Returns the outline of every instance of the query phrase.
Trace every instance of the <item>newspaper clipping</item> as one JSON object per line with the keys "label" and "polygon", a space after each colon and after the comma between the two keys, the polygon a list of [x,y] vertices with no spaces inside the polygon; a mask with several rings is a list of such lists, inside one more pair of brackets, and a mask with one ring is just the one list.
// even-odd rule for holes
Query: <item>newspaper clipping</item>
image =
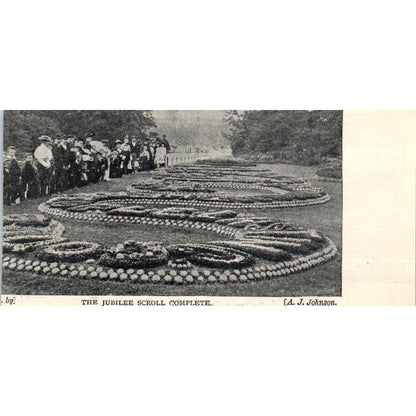
{"label": "newspaper clipping", "polygon": [[162,307],[171,306],[255,305],[303,306],[381,305],[413,305],[415,301],[414,264],[414,202],[403,197],[414,187],[416,111],[280,111],[276,110],[218,111],[3,111],[3,171],[2,306],[35,305]]}

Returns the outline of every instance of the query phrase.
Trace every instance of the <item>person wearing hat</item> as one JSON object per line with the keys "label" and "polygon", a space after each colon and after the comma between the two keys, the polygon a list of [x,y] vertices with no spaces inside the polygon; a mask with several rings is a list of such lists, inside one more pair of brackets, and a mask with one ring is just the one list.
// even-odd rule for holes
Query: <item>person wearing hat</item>
{"label": "person wearing hat", "polygon": [[103,145],[103,149],[102,147],[101,151],[103,158],[102,164],[105,166],[105,170],[104,175],[102,181],[106,181],[110,179],[110,154],[111,152],[109,146],[109,141],[105,139],[100,141]]}
{"label": "person wearing hat", "polygon": [[54,193],[58,192],[58,181],[60,180],[61,170],[61,166],[56,164],[60,162],[58,162],[58,158],[59,158],[57,154],[59,145],[61,140],[57,138],[53,139],[51,139],[51,152],[52,150],[53,159],[51,162],[51,176],[49,182],[49,190],[48,194],[50,195]]}
{"label": "person wearing hat", "polygon": [[74,172],[76,161],[75,145],[76,139],[74,138],[69,138],[68,140],[67,138],[68,152],[68,160],[67,185],[67,189],[70,189],[75,187],[74,174]]}
{"label": "person wearing hat", "polygon": [[67,139],[62,139],[56,148],[54,156],[55,156],[55,166],[57,185],[57,191],[61,192],[68,189],[68,185],[70,164],[70,148],[73,141],[72,137]]}
{"label": "person wearing hat", "polygon": [[113,151],[117,150],[117,147],[122,144],[121,140],[117,139],[114,143],[114,147],[113,145],[112,150]]}
{"label": "person wearing hat", "polygon": [[115,178],[117,177],[118,169],[118,165],[119,153],[115,150],[114,150],[110,153],[109,158],[110,162],[109,173],[109,177],[111,178]]}
{"label": "person wearing hat", "polygon": [[137,160],[140,154],[140,146],[135,136],[133,136],[132,139],[130,146],[131,146],[131,166],[133,174],[135,171],[136,173],[137,167],[136,165],[138,164]]}
{"label": "person wearing hat", "polygon": [[105,180],[105,176],[107,169],[108,165],[107,164],[107,158],[104,149],[100,150],[96,153],[96,181],[103,181]]}
{"label": "person wearing hat", "polygon": [[93,147],[92,147],[90,155],[91,159],[89,164],[88,173],[88,180],[89,182],[98,183],[100,179],[101,175],[101,155],[98,150],[97,150]]}
{"label": "person wearing hat", "polygon": [[155,149],[156,145],[155,140],[154,141],[153,139],[148,142],[147,148],[149,155],[148,166],[147,170],[153,170],[155,167],[154,158],[155,160]]}
{"label": "person wearing hat", "polygon": [[34,156],[36,160],[36,165],[38,169],[39,180],[40,186],[40,196],[45,196],[50,194],[50,182],[52,178],[52,166],[53,162],[52,143],[52,139],[47,136],[41,136],[38,140],[42,143],[35,149]]}
{"label": "person wearing hat", "polygon": [[70,188],[82,186],[82,161],[81,148],[76,141],[75,145],[70,148],[69,159],[69,166],[70,164],[69,173],[69,186]]}
{"label": "person wearing hat", "polygon": [[91,150],[92,147],[90,143],[91,140],[85,142],[81,139],[77,141],[77,145],[81,158],[81,176],[80,181],[77,180],[78,186],[86,185],[88,182],[88,176],[91,165],[92,158],[91,154]]}
{"label": "person wearing hat", "polygon": [[26,153],[25,161],[22,169],[21,176],[22,180],[21,183],[22,195],[22,199],[29,199],[36,198],[39,194],[39,189],[38,172],[36,167],[34,161],[33,155],[30,153]]}
{"label": "person wearing hat", "polygon": [[13,146],[9,146],[7,150],[10,161],[8,173],[9,175],[9,197],[10,203],[15,203],[20,204],[21,196],[21,170],[16,158],[16,148]]}
{"label": "person wearing hat", "polygon": [[87,148],[89,152],[87,161],[86,166],[87,182],[95,182],[96,180],[96,152],[94,148],[93,148],[91,144],[91,140],[88,141],[88,137],[87,139],[86,146],[84,146],[84,149]]}
{"label": "person wearing hat", "polygon": [[110,142],[106,139],[100,140],[101,144],[102,143],[104,149],[105,147],[106,151],[109,146],[108,143]]}
{"label": "person wearing hat", "polygon": [[91,145],[92,140],[92,136],[88,136],[85,141],[84,148],[84,150],[91,151],[92,149],[92,143]]}
{"label": "person wearing hat", "polygon": [[123,174],[127,174],[129,170],[129,166],[131,155],[131,148],[129,138],[126,134],[123,145],[122,143],[121,146],[123,163],[122,166],[122,172]]}
{"label": "person wearing hat", "polygon": [[76,137],[68,137],[66,140],[66,149],[67,147],[66,156],[66,166],[64,166],[65,172],[65,179],[64,190],[70,189],[74,187],[73,180],[71,172],[72,167],[75,162],[75,156],[72,150],[73,147],[76,141]]}
{"label": "person wearing hat", "polygon": [[121,146],[121,141],[117,139],[115,149],[113,153],[113,165],[111,169],[110,167],[110,172],[112,172],[113,177],[122,177],[123,171],[122,167],[123,157],[123,152]]}

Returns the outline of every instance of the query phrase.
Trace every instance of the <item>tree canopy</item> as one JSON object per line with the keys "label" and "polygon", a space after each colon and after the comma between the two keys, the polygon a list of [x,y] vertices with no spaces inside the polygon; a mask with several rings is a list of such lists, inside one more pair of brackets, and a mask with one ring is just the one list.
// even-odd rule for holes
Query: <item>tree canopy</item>
{"label": "tree canopy", "polygon": [[22,111],[4,111],[4,146],[15,145],[20,151],[33,151],[38,144],[37,138],[42,135],[48,135],[54,138],[76,137],[82,139],[92,134],[98,140],[107,139],[112,145],[116,139],[121,139],[127,135],[139,138],[148,138],[148,129],[157,127],[150,111],[120,111],[100,110],[96,111],[80,110],[56,111],[32,111],[24,110]]}
{"label": "tree canopy", "polygon": [[234,156],[246,156],[268,160],[278,160],[308,164],[315,164],[320,162],[323,157],[339,157],[342,153],[342,111],[227,111],[226,118],[231,130],[226,136],[230,141]]}

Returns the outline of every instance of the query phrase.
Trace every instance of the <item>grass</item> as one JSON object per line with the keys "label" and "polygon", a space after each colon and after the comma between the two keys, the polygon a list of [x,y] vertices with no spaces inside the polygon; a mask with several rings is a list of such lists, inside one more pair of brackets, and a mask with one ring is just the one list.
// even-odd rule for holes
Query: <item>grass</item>
{"label": "grass", "polygon": [[[86,280],[54,277],[43,277],[27,272],[3,271],[2,282],[2,293],[18,295],[142,295],[175,296],[252,296],[261,297],[312,296],[341,296],[342,285],[341,272],[342,230],[342,183],[332,183],[315,181],[311,179],[311,183],[324,188],[331,196],[331,201],[322,205],[306,207],[263,210],[244,210],[259,215],[291,221],[297,224],[315,228],[334,241],[340,253],[327,263],[317,266],[302,273],[298,273],[275,279],[244,283],[173,285],[146,283],[121,282]],[[188,230],[167,227],[159,228],[146,225],[122,225],[92,224],[85,222],[60,220],[66,228],[65,236],[72,239],[99,242],[107,246],[130,239],[136,239],[142,241],[162,241],[167,244],[197,242],[219,239],[218,235],[195,230]],[[141,173],[103,183],[89,185],[70,192],[122,191],[129,184],[139,181]],[[279,174],[307,178],[315,177],[315,168],[301,166],[280,164],[266,164],[257,167],[270,169]],[[49,198],[25,201],[21,206],[4,207],[4,215],[15,213],[37,213],[37,206]]]}

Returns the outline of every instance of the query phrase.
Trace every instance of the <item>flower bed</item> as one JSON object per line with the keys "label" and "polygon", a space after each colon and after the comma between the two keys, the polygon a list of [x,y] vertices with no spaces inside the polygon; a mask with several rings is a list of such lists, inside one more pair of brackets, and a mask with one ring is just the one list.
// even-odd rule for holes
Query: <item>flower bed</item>
{"label": "flower bed", "polygon": [[167,249],[172,256],[181,258],[185,258],[195,265],[219,268],[238,268],[253,264],[255,260],[251,255],[234,249],[220,247],[214,243],[210,244],[175,245],[167,247]]}
{"label": "flower bed", "polygon": [[3,235],[3,253],[26,253],[31,252],[40,247],[62,241],[61,236],[65,229],[61,224],[42,215],[22,214],[23,215],[16,214],[3,217],[4,224]]}
{"label": "flower bed", "polygon": [[[154,204],[166,204],[185,205],[189,204],[203,206],[217,205],[223,208],[235,206],[243,208],[258,208],[262,207],[273,208],[313,205],[326,202],[331,198],[324,191],[311,185],[302,179],[276,175],[269,171],[249,168],[245,169],[234,169],[217,166],[204,165],[199,166],[174,167],[154,174],[149,182],[143,182],[131,185],[128,189],[134,196],[150,201]],[[215,188],[232,189],[249,189],[265,191],[263,195],[238,196],[234,195],[221,195],[215,191]]]}
{"label": "flower bed", "polygon": [[[187,220],[151,219],[155,224],[206,229],[235,238],[236,240],[213,241],[207,244],[182,244],[163,247],[161,243],[128,241],[106,250],[94,243],[80,242],[66,242],[58,245],[54,240],[39,240],[39,234],[34,235],[33,242],[28,242],[33,238],[28,234],[13,240],[15,246],[22,244],[33,244],[35,249],[33,258],[21,258],[7,255],[3,256],[3,268],[11,270],[26,271],[43,275],[76,278],[104,279],[145,283],[184,284],[198,283],[205,284],[235,282],[244,282],[279,277],[304,270],[326,261],[336,255],[336,249],[333,243],[315,231],[286,224],[286,230],[271,231],[264,228],[281,222],[259,217],[246,217],[240,214],[239,218],[249,219],[264,229],[255,232],[243,230],[232,231],[233,227]],[[104,213],[100,215],[71,213],[72,218],[81,215],[83,220],[108,218]],[[121,216],[113,219],[137,222],[137,218]],[[47,208],[49,213],[66,212],[55,208]],[[49,225],[53,222],[56,229],[60,229],[59,223],[51,219]],[[256,265],[259,259],[268,263],[264,265]],[[235,214],[233,211],[219,216]],[[140,222],[149,218],[139,218]],[[178,210],[169,210],[175,214]],[[36,244],[48,244],[40,247]],[[17,250],[13,253],[24,253]]]}
{"label": "flower bed", "polygon": [[48,261],[59,261],[78,262],[89,259],[98,257],[102,251],[102,246],[96,243],[71,241],[61,243],[53,244],[40,250],[38,254],[38,258]]}
{"label": "flower bed", "polygon": [[4,238],[4,241],[8,243],[27,243],[43,241],[47,238],[45,235],[38,234],[38,235],[29,234],[26,234],[22,235],[16,235]]}
{"label": "flower bed", "polygon": [[175,259],[170,259],[168,262],[168,266],[173,269],[190,269],[192,266],[192,264],[187,260],[183,258],[179,258]]}
{"label": "flower bed", "polygon": [[[101,201],[105,209],[100,209],[94,202],[90,202],[88,197],[84,201],[79,198],[75,201],[65,195],[55,198],[52,202],[48,200],[47,205],[53,209],[64,210],[68,212],[81,213],[87,213],[90,211],[101,211],[111,213],[117,213],[118,208],[124,208],[126,205],[131,207],[139,205],[143,207],[147,205],[168,205],[176,207],[195,207],[200,206],[226,210],[240,208],[271,208],[303,206],[317,204],[325,202],[331,198],[327,195],[323,195],[314,199],[296,200],[289,195],[257,196],[252,196],[240,197],[215,194],[212,197],[207,195],[203,196],[190,193],[163,194],[142,192],[134,195],[121,197],[110,193],[106,194],[105,201]],[[136,215],[140,215],[139,211]]]}
{"label": "flower bed", "polygon": [[288,260],[292,258],[291,254],[284,250],[272,247],[268,247],[258,243],[250,241],[221,241],[216,243],[219,245],[235,249],[248,253],[253,256],[254,256],[274,262],[278,262]]}
{"label": "flower bed", "polygon": [[36,241],[32,241],[20,242],[10,243],[6,241],[3,242],[3,252],[6,253],[22,253],[20,254],[31,252],[41,247],[56,243],[58,241],[66,241],[63,239],[55,239],[46,238]]}
{"label": "flower bed", "polygon": [[108,211],[108,215],[127,216],[142,217],[149,216],[152,211],[151,209],[146,209],[142,207],[133,206],[129,207],[121,208],[115,208],[110,211]]}
{"label": "flower bed", "polygon": [[64,277],[74,279],[99,279],[104,280],[127,281],[134,283],[188,284],[243,283],[247,282],[281,277],[292,273],[301,272],[329,260],[335,256],[337,252],[335,245],[328,239],[328,246],[311,254],[293,259],[272,264],[248,267],[244,267],[240,269],[215,269],[195,267],[178,270],[174,268],[168,269],[160,268],[154,271],[143,269],[108,268],[95,264],[72,264],[42,261],[30,259],[25,260],[15,256],[3,255],[3,268],[11,271],[28,272],[50,277]]}
{"label": "flower bed", "polygon": [[169,255],[168,251],[158,242],[146,242],[146,243],[131,241],[131,240],[121,244],[106,251],[100,258],[98,263],[111,267],[135,268],[138,267],[152,267],[162,265],[167,262]]}
{"label": "flower bed", "polygon": [[256,166],[256,164],[252,162],[244,160],[234,159],[214,159],[212,160],[199,160],[195,162],[197,165],[204,166],[227,167],[252,167]]}
{"label": "flower bed", "polygon": [[42,215],[28,214],[13,214],[3,217],[3,226],[13,225],[25,227],[44,227],[49,225],[50,220]]}
{"label": "flower bed", "polygon": [[[5,253],[10,250],[13,255],[4,255],[3,265],[6,269],[33,272],[43,275],[76,278],[93,278],[125,281],[174,284],[244,282],[278,277],[308,269],[335,256],[336,249],[333,243],[317,232],[291,223],[266,217],[260,217],[239,212],[242,208],[273,208],[302,206],[326,202],[330,197],[321,190],[311,186],[303,180],[276,175],[264,170],[245,167],[227,167],[202,165],[167,169],[154,174],[151,183],[141,183],[131,192],[60,195],[40,205],[39,210],[43,213],[60,218],[110,224],[144,224],[156,227],[177,227],[212,232],[222,235],[224,239],[203,244],[178,244],[165,247],[157,242],[126,241],[110,248],[87,242],[62,241],[63,226],[43,216],[8,217],[4,229]],[[262,195],[237,196],[216,192],[214,188],[227,188],[262,191]],[[28,258],[18,258],[24,250],[33,251]]]}

